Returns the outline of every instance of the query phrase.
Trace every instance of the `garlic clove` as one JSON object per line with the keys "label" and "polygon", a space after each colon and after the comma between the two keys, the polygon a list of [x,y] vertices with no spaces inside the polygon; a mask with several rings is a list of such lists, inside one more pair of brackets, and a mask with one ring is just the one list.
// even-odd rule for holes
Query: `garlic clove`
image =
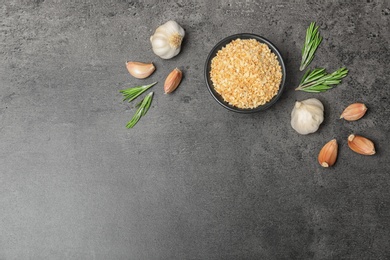
{"label": "garlic clove", "polygon": [[155,67],[153,63],[132,62],[127,62],[126,65],[126,67],[129,73],[136,78],[141,79],[147,78],[148,77],[155,71]]}
{"label": "garlic clove", "polygon": [[182,71],[177,68],[175,68],[168,76],[166,79],[164,86],[165,95],[173,92],[179,85],[182,79]]}
{"label": "garlic clove", "polygon": [[352,134],[348,137],[348,145],[350,148],[352,150],[357,153],[364,155],[373,155],[376,153],[374,143],[370,140],[364,137]]}
{"label": "garlic clove", "polygon": [[367,110],[367,107],[362,103],[356,103],[349,105],[342,113],[339,119],[343,118],[348,121],[355,121],[363,117],[365,114]]}
{"label": "garlic clove", "polygon": [[318,161],[320,165],[324,167],[328,167],[333,166],[336,161],[338,153],[338,146],[337,141],[335,138],[324,145],[320,152],[318,156]]}

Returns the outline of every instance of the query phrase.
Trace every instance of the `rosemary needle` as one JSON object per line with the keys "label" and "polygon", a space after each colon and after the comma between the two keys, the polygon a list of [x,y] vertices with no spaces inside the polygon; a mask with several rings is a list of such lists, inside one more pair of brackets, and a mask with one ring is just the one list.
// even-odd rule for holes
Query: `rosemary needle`
{"label": "rosemary needle", "polygon": [[125,97],[123,100],[124,101],[128,100],[128,102],[130,102],[139,96],[151,87],[155,85],[158,82],[154,82],[154,83],[148,85],[138,86],[122,90],[118,91]]}
{"label": "rosemary needle", "polygon": [[150,93],[146,95],[142,101],[135,106],[138,107],[136,112],[132,118],[127,124],[126,127],[128,128],[132,128],[137,124],[141,117],[145,115],[150,107],[153,97],[154,92],[150,92]]}
{"label": "rosemary needle", "polygon": [[336,85],[340,83],[342,78],[348,75],[348,70],[344,67],[337,70],[330,74],[329,74],[322,68],[318,68],[311,71],[310,69],[306,72],[296,90],[300,90],[302,91],[315,93],[324,92],[335,87],[331,85]]}
{"label": "rosemary needle", "polygon": [[314,55],[316,51],[322,40],[322,38],[319,33],[318,30],[319,26],[315,26],[315,22],[312,22],[308,28],[306,32],[306,36],[304,45],[302,49],[302,59],[300,67],[300,71],[301,71],[305,70],[308,65],[310,64],[314,57]]}

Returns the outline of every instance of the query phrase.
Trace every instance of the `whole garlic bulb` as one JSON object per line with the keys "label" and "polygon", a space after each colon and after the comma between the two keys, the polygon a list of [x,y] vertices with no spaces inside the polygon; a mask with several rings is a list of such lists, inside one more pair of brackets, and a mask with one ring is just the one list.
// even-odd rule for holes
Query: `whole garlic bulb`
{"label": "whole garlic bulb", "polygon": [[291,127],[295,130],[300,134],[304,135],[316,132],[324,119],[323,113],[324,109],[323,105],[318,99],[313,98],[302,101],[298,101],[296,102],[291,114]]}
{"label": "whole garlic bulb", "polygon": [[154,53],[163,59],[169,59],[175,56],[180,52],[181,48],[181,44],[186,32],[184,30],[177,22],[171,20],[160,26],[156,30],[154,34],[150,38],[153,50]]}

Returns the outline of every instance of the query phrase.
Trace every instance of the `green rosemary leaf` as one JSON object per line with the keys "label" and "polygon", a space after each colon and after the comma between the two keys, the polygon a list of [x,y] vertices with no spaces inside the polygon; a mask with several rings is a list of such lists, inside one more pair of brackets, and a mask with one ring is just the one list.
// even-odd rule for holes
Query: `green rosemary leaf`
{"label": "green rosemary leaf", "polygon": [[325,92],[323,91],[313,90],[309,88],[307,89],[306,89],[303,91],[310,93],[316,93]]}
{"label": "green rosemary leaf", "polygon": [[314,70],[310,72],[310,70],[307,71],[309,71],[309,75],[306,77],[305,82],[310,82],[318,79],[324,76],[326,73],[325,69],[314,69]]}
{"label": "green rosemary leaf", "polygon": [[307,92],[324,92],[334,87],[327,85],[314,85],[316,86],[309,87],[304,90]]}
{"label": "green rosemary leaf", "polygon": [[300,81],[300,85],[303,84],[303,83],[307,78],[310,73],[310,69],[308,70],[307,70],[302,78],[301,83]]}
{"label": "green rosemary leaf", "polygon": [[340,80],[326,80],[322,83],[328,85],[336,85],[340,83],[342,81]]}
{"label": "green rosemary leaf", "polygon": [[145,105],[143,110],[142,111],[142,116],[144,116],[147,112],[149,109],[151,105],[152,98],[148,99],[146,104]]}
{"label": "green rosemary leaf", "polygon": [[320,35],[318,30],[319,26],[315,26],[315,22],[312,22],[308,28],[306,32],[306,36],[303,48],[302,49],[302,58],[300,68],[301,71],[305,70],[307,66],[311,63],[314,57],[314,55],[318,47],[322,41],[322,37]]}
{"label": "green rosemary leaf", "polygon": [[337,70],[330,74],[326,73],[325,69],[315,69],[311,71],[309,69],[304,76],[296,90],[298,90],[315,93],[324,92],[328,90],[341,83],[341,79],[345,77],[349,73],[347,69],[343,67]]}
{"label": "green rosemary leaf", "polygon": [[130,102],[139,96],[151,87],[155,85],[158,82],[154,82],[154,83],[148,85],[138,86],[122,90],[118,91],[125,97],[123,100],[124,101],[128,100],[128,102]]}
{"label": "green rosemary leaf", "polygon": [[127,123],[126,127],[129,128],[133,128],[138,122],[141,118],[141,117],[145,115],[149,109],[150,108],[153,97],[154,92],[150,92],[150,93],[146,95],[142,101],[138,105],[137,104],[138,108],[132,119]]}

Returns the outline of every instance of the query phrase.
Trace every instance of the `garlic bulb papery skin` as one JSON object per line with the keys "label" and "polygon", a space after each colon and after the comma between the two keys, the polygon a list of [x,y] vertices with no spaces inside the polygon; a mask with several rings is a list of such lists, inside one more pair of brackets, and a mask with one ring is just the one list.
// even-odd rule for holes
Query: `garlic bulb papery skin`
{"label": "garlic bulb papery skin", "polygon": [[322,103],[318,99],[312,98],[302,101],[298,101],[296,102],[291,114],[291,127],[295,130],[300,134],[305,135],[316,132],[324,119],[324,108]]}
{"label": "garlic bulb papery skin", "polygon": [[186,32],[184,30],[177,22],[171,20],[160,26],[156,30],[154,34],[150,38],[153,50],[154,53],[163,59],[169,59],[175,56],[180,52],[181,48],[181,44]]}

